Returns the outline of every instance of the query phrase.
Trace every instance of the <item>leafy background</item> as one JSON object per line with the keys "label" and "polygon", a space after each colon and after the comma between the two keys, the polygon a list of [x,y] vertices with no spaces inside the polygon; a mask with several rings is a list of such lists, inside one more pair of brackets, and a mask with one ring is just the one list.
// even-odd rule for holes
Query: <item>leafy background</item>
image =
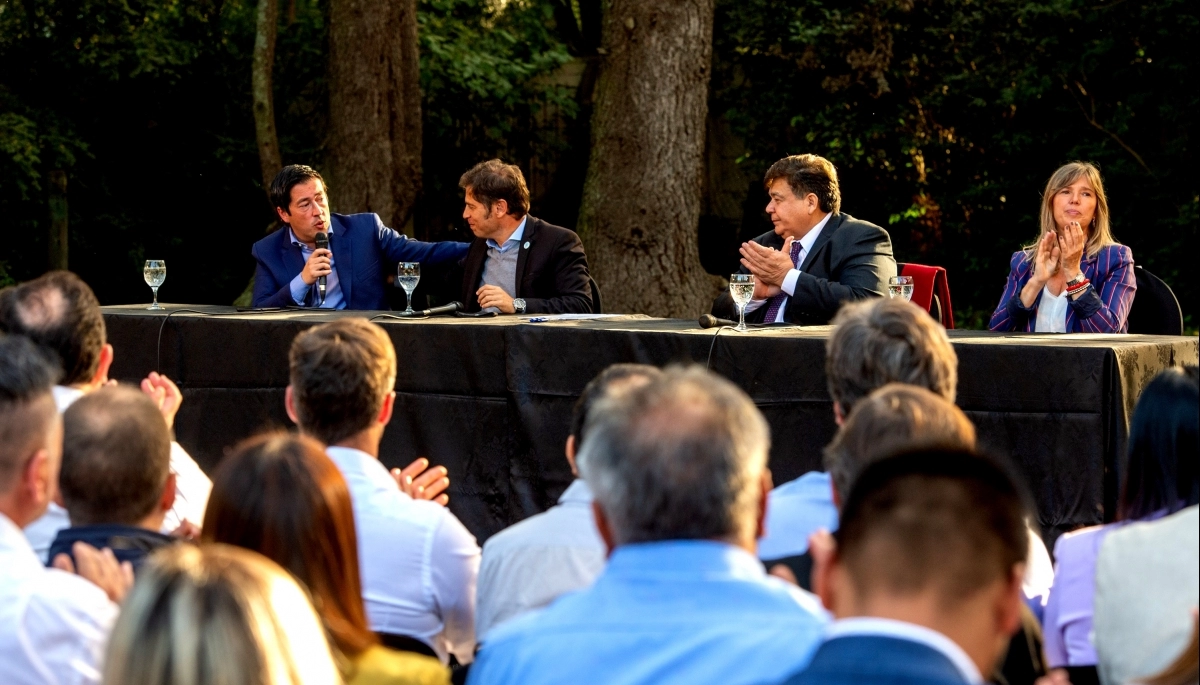
{"label": "leafy background", "polygon": [[[811,150],[831,158],[841,171],[845,211],[890,229],[899,259],[947,266],[960,325],[983,326],[999,295],[1011,253],[1034,237],[1041,189],[1052,170],[1070,159],[1092,160],[1104,171],[1117,238],[1132,247],[1137,261],[1173,285],[1193,331],[1196,283],[1187,277],[1200,217],[1200,191],[1191,146],[1197,112],[1198,5],[1180,0],[1051,0],[849,0],[717,0],[711,92],[708,182],[701,231],[702,259],[710,272],[727,273],[735,262],[737,241],[766,230],[760,175],[778,156]],[[71,265],[107,304],[147,300],[139,265],[146,256],[169,260],[165,301],[229,303],[243,291],[253,269],[248,246],[273,225],[259,182],[249,92],[255,4],[244,0],[0,0],[0,212],[7,229],[0,255],[0,283],[34,277],[46,268],[49,172],[67,171]],[[420,0],[418,7],[424,116],[424,189],[410,229],[420,238],[463,238],[456,178],[467,166],[492,155],[517,160],[535,182],[534,213],[572,227],[587,161],[589,96],[578,74],[596,59],[587,21],[589,0]],[[282,0],[275,73],[276,116],[284,162],[321,163],[327,114],[327,5],[321,0]]]}

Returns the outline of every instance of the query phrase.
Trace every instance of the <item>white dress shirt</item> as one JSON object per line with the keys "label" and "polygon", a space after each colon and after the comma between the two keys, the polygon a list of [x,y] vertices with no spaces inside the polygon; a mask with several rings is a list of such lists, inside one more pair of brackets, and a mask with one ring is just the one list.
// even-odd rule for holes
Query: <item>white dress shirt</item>
{"label": "white dress shirt", "polygon": [[[198,527],[202,525],[205,508],[212,488],[211,481],[199,466],[177,442],[171,441],[170,469],[176,476],[176,500],[172,508],[167,514],[160,532],[170,535],[186,519]],[[44,515],[24,528],[24,534],[43,564],[47,563],[49,549],[58,532],[71,526],[66,509],[52,502]],[[63,386],[54,386],[53,393],[59,413],[63,412],[84,394],[79,389]]]}
{"label": "white dress shirt", "polygon": [[576,479],[561,496],[556,506],[522,521],[490,537],[484,545],[479,577],[476,619],[476,632],[482,643],[490,630],[508,619],[548,604],[562,594],[589,587],[604,568],[607,550],[596,528],[591,507],[592,493],[583,479]]}
{"label": "white dress shirt", "polygon": [[[821,232],[828,222],[832,214],[826,214],[824,218],[798,241],[801,245],[801,249],[797,257],[796,264],[802,265],[812,247],[815,243]],[[787,273],[781,285],[781,289],[789,298],[784,299],[776,315],[775,322],[783,322],[788,300],[793,295],[798,278],[801,272],[797,266]],[[768,302],[768,298],[760,300],[752,300],[747,305],[745,311],[749,313],[756,310]]]}
{"label": "white dress shirt", "polygon": [[464,665],[472,660],[475,646],[474,613],[480,550],[473,535],[445,507],[430,501],[413,499],[401,490],[388,470],[375,458],[359,450],[343,447],[328,447],[327,452],[347,481],[352,499],[358,542],[361,580],[366,611],[372,631],[413,637],[429,644],[445,663],[451,653]]}
{"label": "white dress shirt", "polygon": [[1042,297],[1038,305],[1034,331],[1039,332],[1049,332],[1066,333],[1066,321],[1068,306],[1068,296],[1065,289],[1057,296],[1051,294],[1047,284],[1043,289]]}
{"label": "white dress shirt", "polygon": [[854,617],[835,621],[826,629],[825,640],[850,636],[873,636],[888,637],[912,642],[924,645],[940,653],[950,660],[968,683],[976,684],[983,683],[983,679],[976,665],[961,647],[945,635],[926,627],[911,623],[890,619],[871,617]]}
{"label": "white dress shirt", "polygon": [[76,575],[44,567],[15,523],[0,513],[0,683],[7,685],[74,685],[100,682],[104,648],[119,609],[100,588]]}

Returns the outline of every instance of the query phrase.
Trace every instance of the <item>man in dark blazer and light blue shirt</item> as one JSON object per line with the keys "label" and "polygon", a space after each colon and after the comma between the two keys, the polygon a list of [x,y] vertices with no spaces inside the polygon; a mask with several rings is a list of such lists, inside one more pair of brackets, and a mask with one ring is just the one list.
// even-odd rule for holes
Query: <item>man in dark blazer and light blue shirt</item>
{"label": "man in dark blazer and light blue shirt", "polygon": [[[746,307],[746,322],[822,325],[830,321],[844,302],[886,296],[888,280],[897,274],[889,234],[881,227],[840,212],[841,197],[836,171],[831,162],[814,154],[789,156],[774,163],[763,179],[771,200],[766,208],[775,229],[741,245],[741,273],[754,273],[756,282],[753,299]],[[737,319],[737,310],[728,292],[721,294],[713,304],[712,314],[724,318]]]}
{"label": "man in dark blazer and light blue shirt", "polygon": [[464,264],[462,299],[467,312],[492,311],[504,314],[546,313],[593,313],[589,270],[582,243],[574,231],[553,225],[529,215],[529,192],[519,167],[494,159],[477,164],[461,176],[459,184],[465,195],[463,216],[475,237]]}
{"label": "man in dark blazer and light blue shirt", "polygon": [[850,488],[838,532],[813,534],[814,590],[835,617],[808,666],[788,680],[785,685],[848,685],[871,684],[977,685],[994,672],[1020,622],[1023,574],[1028,546],[1025,499],[1012,479],[996,463],[962,450],[929,450],[893,457],[867,466]]}
{"label": "man in dark blazer and light blue shirt", "polygon": [[[383,224],[377,214],[369,213],[344,215],[330,213],[325,184],[320,174],[309,166],[289,165],[280,171],[271,184],[270,198],[284,226],[254,244],[252,251],[257,263],[252,302],[254,307],[316,307],[329,309],[384,310],[389,308],[385,292],[385,269],[398,262],[419,262],[429,265],[459,261],[466,255],[468,244],[455,242],[430,243],[413,240]],[[324,301],[319,298],[315,284],[322,275],[328,279]],[[316,237],[321,231],[328,235],[328,249],[316,247]]]}

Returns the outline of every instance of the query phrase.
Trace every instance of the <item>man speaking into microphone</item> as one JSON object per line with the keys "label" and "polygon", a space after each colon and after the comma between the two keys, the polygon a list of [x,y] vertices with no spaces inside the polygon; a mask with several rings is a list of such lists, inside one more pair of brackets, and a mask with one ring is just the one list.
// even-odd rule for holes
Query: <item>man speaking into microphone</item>
{"label": "man speaking into microphone", "polygon": [[288,165],[271,182],[269,197],[284,226],[254,244],[252,251],[257,263],[252,302],[256,308],[296,306],[331,309],[376,310],[388,309],[384,278],[393,263],[406,261],[434,265],[462,260],[467,255],[469,244],[454,242],[429,243],[414,240],[384,225],[376,213],[344,214],[330,213],[326,186],[318,171],[304,165]]}

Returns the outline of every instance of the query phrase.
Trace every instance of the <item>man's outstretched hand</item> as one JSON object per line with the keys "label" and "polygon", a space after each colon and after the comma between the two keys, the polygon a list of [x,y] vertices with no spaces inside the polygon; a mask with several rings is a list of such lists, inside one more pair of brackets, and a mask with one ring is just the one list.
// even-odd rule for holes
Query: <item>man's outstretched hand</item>
{"label": "man's outstretched hand", "polygon": [[448,504],[449,498],[445,491],[449,485],[448,470],[441,466],[430,468],[428,459],[421,457],[403,469],[392,469],[391,473],[402,490],[414,499],[421,499],[433,501],[444,506]]}

